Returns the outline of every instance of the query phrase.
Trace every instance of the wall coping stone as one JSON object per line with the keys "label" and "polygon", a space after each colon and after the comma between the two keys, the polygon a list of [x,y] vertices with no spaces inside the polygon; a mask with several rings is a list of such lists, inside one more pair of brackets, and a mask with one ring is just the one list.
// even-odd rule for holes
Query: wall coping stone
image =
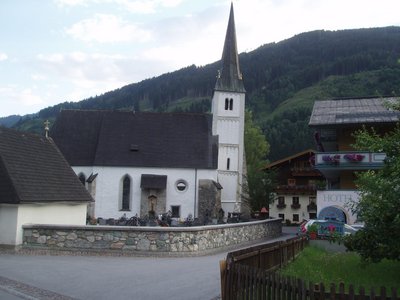
{"label": "wall coping stone", "polygon": [[265,219],[267,220],[252,221],[246,222],[232,223],[212,225],[201,226],[179,227],[180,226],[174,227],[146,226],[127,226],[105,225],[70,225],[48,224],[26,224],[22,225],[22,229],[58,229],[79,230],[120,231],[129,231],[152,232],[152,231],[159,232],[196,232],[208,230],[215,230],[236,227],[240,227],[256,225],[266,223],[281,221],[281,219]]}

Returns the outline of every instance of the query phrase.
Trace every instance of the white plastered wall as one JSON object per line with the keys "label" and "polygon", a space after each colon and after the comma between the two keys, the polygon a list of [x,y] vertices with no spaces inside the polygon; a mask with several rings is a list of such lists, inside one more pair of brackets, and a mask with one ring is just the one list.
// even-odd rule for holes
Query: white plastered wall
{"label": "white plastered wall", "polygon": [[[245,112],[244,108],[245,102],[245,93],[239,93],[223,91],[215,91],[212,101],[213,125],[213,134],[219,136],[218,178],[219,183],[222,185],[221,199],[222,207],[225,212],[231,212],[237,209],[240,209],[242,186],[244,147],[244,126]],[[233,109],[225,110],[225,99],[233,99]],[[230,158],[229,169],[227,171],[227,159]]]}
{"label": "white plastered wall", "polygon": [[15,245],[16,243],[18,211],[18,206],[14,205],[4,204],[0,204],[0,244],[5,245]]}
{"label": "white plastered wall", "polygon": [[[277,208],[278,200],[279,199],[275,199],[274,202],[269,205],[269,216],[273,218],[278,218],[280,213],[285,215],[284,221],[287,219],[292,222],[299,223],[303,221],[304,219],[309,220],[309,212],[307,211],[307,207],[310,203],[310,197],[314,197],[316,196],[304,195],[277,195],[281,197],[285,197],[285,201],[286,207],[281,209]],[[293,197],[299,197],[300,208],[294,210],[291,206]],[[299,215],[299,221],[293,221],[293,215],[295,214]]]}
{"label": "white plastered wall", "polygon": [[80,225],[86,225],[86,219],[87,203],[44,203],[46,204],[37,203],[35,204],[24,204],[14,205],[6,204],[0,205],[0,244],[11,245],[18,245],[22,244],[22,240],[23,234],[22,225],[27,224],[47,224]]}
{"label": "white plastered wall", "polygon": [[[171,206],[180,206],[180,212],[181,218],[185,218],[190,214],[197,217],[198,203],[198,179],[204,179],[217,180],[216,170],[201,169],[155,168],[112,167],[72,167],[76,174],[83,173],[88,177],[91,173],[99,175],[96,177],[95,208],[95,217],[110,218],[118,218],[125,214],[128,218],[136,215],[140,215],[140,203],[142,190],[140,186],[142,174],[167,175],[166,198],[166,209],[169,210]],[[131,180],[131,188],[130,211],[121,211],[121,180],[127,174]],[[187,189],[183,192],[176,190],[176,181],[183,180],[187,182]]]}

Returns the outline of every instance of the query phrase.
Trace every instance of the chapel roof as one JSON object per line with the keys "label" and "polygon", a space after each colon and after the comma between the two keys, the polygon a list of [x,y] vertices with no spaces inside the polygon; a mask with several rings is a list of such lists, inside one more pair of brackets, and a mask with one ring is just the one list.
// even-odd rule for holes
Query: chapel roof
{"label": "chapel roof", "polygon": [[245,92],[245,91],[239,65],[239,60],[238,56],[236,35],[233,6],[233,2],[231,5],[230,14],[226,34],[223,51],[221,62],[222,62],[222,66],[216,83],[215,90],[229,91],[240,92]]}
{"label": "chapel roof", "polygon": [[93,201],[86,189],[85,189],[52,140],[45,137],[2,127],[0,127],[0,203],[21,204],[25,203],[62,202],[86,202]]}
{"label": "chapel roof", "polygon": [[217,169],[218,137],[212,135],[211,115],[207,114],[172,113],[161,113],[95,110],[63,110],[57,119],[50,134],[69,163],[73,166],[103,166],[136,167],[185,168],[194,168]]}
{"label": "chapel roof", "polygon": [[400,112],[389,109],[386,105],[388,103],[394,103],[395,98],[391,97],[387,97],[385,98],[366,98],[348,99],[332,100],[316,101],[314,105],[311,117],[310,116],[309,126],[335,126],[353,124],[393,123],[400,121]]}

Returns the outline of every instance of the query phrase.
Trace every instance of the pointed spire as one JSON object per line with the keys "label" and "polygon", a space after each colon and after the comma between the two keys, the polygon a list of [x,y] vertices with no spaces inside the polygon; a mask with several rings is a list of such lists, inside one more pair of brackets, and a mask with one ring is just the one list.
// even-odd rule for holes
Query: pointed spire
{"label": "pointed spire", "polygon": [[237,50],[237,46],[235,24],[234,18],[233,3],[231,4],[230,14],[226,34],[222,57],[222,68],[219,73],[215,89],[218,90],[230,91],[241,92],[245,92],[242,79],[242,75],[240,71],[238,55]]}

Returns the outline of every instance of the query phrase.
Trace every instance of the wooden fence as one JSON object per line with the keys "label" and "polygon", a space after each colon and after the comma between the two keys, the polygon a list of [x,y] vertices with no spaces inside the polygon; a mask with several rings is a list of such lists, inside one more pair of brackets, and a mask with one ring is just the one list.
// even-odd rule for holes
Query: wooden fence
{"label": "wooden fence", "polygon": [[269,271],[273,271],[286,265],[296,257],[308,243],[307,237],[296,237],[284,241],[280,241],[268,244],[265,244],[244,249],[228,253],[227,258],[227,264],[235,263],[245,265]]}
{"label": "wooden fence", "polygon": [[255,299],[266,300],[323,300],[327,299],[354,300],[400,300],[397,296],[396,288],[388,291],[383,286],[378,292],[372,288],[368,293],[361,287],[357,293],[352,284],[347,287],[342,283],[337,286],[333,284],[326,288],[323,284],[314,284],[303,280],[290,277],[281,276],[273,271],[285,265],[295,258],[308,242],[303,238],[294,238],[286,241],[263,245],[242,250],[228,253],[227,259],[220,262],[221,276],[221,292],[222,300],[244,299],[247,300]]}

